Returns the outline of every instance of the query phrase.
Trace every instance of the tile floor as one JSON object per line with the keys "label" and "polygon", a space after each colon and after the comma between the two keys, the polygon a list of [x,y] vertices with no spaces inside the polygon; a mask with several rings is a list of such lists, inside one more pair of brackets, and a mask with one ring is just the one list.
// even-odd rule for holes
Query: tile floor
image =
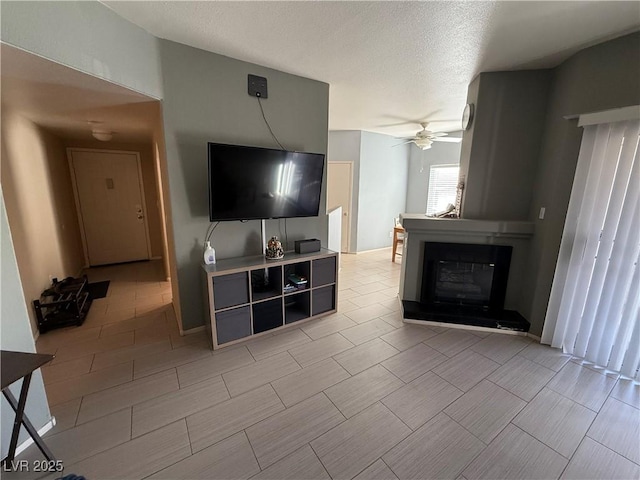
{"label": "tile floor", "polygon": [[[209,350],[205,332],[180,337],[170,303],[171,293],[158,261],[90,270],[91,281],[112,280],[107,298],[96,301],[83,327],[50,332],[38,339],[38,351],[56,353],[55,361],[42,369],[49,401],[58,424],[45,438],[52,450],[66,465],[65,473],[83,474],[89,479],[187,478],[192,479],[429,479],[568,478],[631,479],[640,477],[640,387],[523,337],[403,324],[397,299],[400,265],[391,263],[389,250],[343,257],[337,314],[216,352]],[[20,458],[38,458],[32,446]],[[5,478],[30,476],[7,474]]]}

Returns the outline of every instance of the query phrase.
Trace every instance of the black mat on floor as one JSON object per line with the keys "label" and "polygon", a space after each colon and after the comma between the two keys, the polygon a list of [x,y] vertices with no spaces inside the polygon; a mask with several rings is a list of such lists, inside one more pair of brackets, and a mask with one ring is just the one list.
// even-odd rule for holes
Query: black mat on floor
{"label": "black mat on floor", "polygon": [[100,282],[90,283],[87,286],[88,291],[92,299],[97,299],[106,297],[110,281],[104,281]]}

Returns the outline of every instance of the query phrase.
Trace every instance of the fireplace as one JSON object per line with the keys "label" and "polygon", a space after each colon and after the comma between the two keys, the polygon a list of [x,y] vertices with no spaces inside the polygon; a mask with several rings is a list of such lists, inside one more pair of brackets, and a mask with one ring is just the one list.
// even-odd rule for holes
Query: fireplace
{"label": "fireplace", "polygon": [[529,323],[517,312],[504,309],[512,252],[512,247],[504,245],[469,244],[434,242],[423,242],[424,258],[423,263],[420,302],[403,301],[404,316],[409,319],[468,325],[509,330],[528,331]]}
{"label": "fireplace", "polygon": [[441,304],[476,307],[485,311],[499,312],[504,308],[504,304],[512,247],[508,246],[426,242],[425,242],[421,302],[427,304]]}

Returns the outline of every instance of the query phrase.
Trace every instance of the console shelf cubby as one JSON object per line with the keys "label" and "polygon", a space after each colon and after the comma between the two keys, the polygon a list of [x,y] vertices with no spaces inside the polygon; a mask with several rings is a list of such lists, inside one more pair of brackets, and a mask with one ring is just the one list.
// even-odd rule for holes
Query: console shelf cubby
{"label": "console shelf cubby", "polygon": [[300,254],[288,251],[283,259],[271,261],[262,256],[244,257],[222,260],[214,265],[203,265],[204,291],[206,305],[205,322],[211,335],[212,345],[216,349],[237,343],[259,335],[285,328],[291,325],[336,312],[338,286],[338,253],[323,249],[319,252]]}

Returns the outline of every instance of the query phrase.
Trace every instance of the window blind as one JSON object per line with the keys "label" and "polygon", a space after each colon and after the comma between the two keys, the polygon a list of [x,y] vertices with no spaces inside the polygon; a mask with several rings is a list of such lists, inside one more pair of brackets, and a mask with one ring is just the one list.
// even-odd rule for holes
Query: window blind
{"label": "window blind", "polygon": [[638,160],[640,120],[585,126],[579,157],[542,337],[543,342],[634,379],[639,379],[640,355],[640,290],[638,261],[640,253],[640,161]]}
{"label": "window blind", "polygon": [[426,215],[432,215],[445,209],[448,203],[455,204],[458,181],[459,173],[459,166],[456,164],[447,164],[445,165],[434,165],[430,167],[427,204]]}

